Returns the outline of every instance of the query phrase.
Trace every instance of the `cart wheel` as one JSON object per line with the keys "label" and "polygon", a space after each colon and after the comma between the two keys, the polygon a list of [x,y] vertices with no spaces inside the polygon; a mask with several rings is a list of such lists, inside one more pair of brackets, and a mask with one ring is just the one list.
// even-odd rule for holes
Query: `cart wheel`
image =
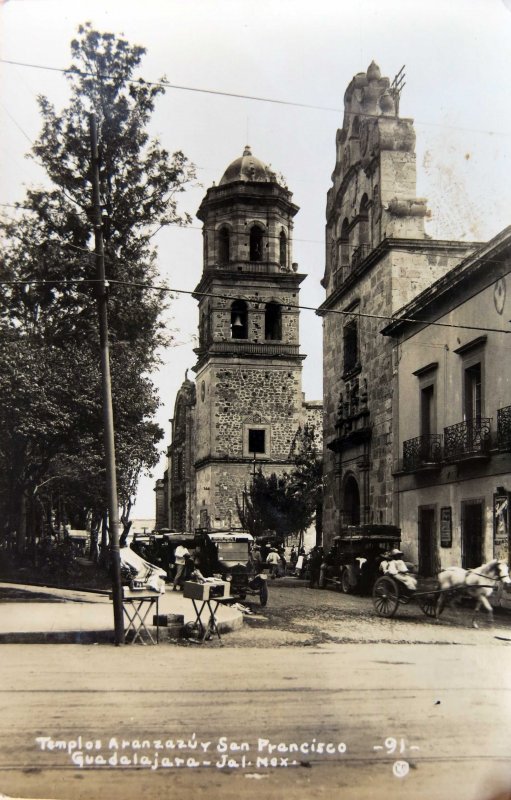
{"label": "cart wheel", "polygon": [[266,607],[268,600],[268,589],[267,584],[265,580],[263,580],[260,587],[259,592],[260,603],[261,607]]}
{"label": "cart wheel", "polygon": [[399,590],[397,585],[393,579],[389,577],[381,577],[375,583],[373,589],[373,602],[375,609],[380,616],[388,618],[394,616],[399,604]]}
{"label": "cart wheel", "polygon": [[340,584],[342,592],[346,594],[350,594],[353,590],[350,581],[350,576],[348,568],[343,568],[340,579]]}
{"label": "cart wheel", "polygon": [[437,613],[437,606],[438,594],[431,593],[429,594],[421,594],[417,596],[417,599],[419,606],[424,614],[432,618],[436,617]]}

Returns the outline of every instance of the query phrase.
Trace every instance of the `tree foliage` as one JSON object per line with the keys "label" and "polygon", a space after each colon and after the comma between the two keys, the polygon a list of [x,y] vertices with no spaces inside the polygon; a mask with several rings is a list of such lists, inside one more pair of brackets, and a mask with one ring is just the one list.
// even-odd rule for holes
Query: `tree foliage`
{"label": "tree foliage", "polygon": [[11,526],[20,527],[21,506],[35,496],[50,503],[57,493],[70,507],[100,513],[105,507],[99,344],[95,292],[94,223],[89,114],[94,111],[98,124],[99,166],[111,347],[111,363],[119,493],[124,508],[128,508],[142,470],[151,468],[158,460],[157,444],[164,432],[152,420],[159,402],[149,375],[157,363],[157,349],[166,339],[161,317],[165,296],[146,287],[157,275],[153,233],[163,225],[188,223],[188,216],[178,214],[177,196],[194,177],[194,169],[182,152],[170,153],[146,131],[158,96],[164,93],[163,85],[152,86],[134,77],[145,50],[109,33],[99,33],[86,23],[71,44],[72,64],[67,74],[71,100],[59,113],[45,96],[38,97],[43,129],[30,154],[44,167],[49,185],[29,189],[15,219],[1,225],[2,243],[0,279],[5,285],[0,301],[0,456],[1,460],[0,501]]}
{"label": "tree foliage", "polygon": [[237,501],[237,510],[243,527],[257,538],[272,530],[283,542],[290,535],[305,532],[315,520],[317,532],[317,540],[321,535],[321,516],[323,492],[322,473],[322,458],[313,425],[306,425],[299,428],[293,440],[290,452],[290,458],[294,463],[294,468],[280,476],[273,473],[268,476],[264,475],[261,468],[256,473],[250,486],[245,490],[242,502]]}

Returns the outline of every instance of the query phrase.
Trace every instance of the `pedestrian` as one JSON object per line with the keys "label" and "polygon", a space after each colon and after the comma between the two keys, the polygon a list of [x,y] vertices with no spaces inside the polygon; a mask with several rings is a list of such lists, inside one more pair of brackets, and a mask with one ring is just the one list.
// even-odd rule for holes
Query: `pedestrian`
{"label": "pedestrian", "polygon": [[262,564],[262,560],[260,548],[258,546],[254,546],[251,551],[250,555],[254,568],[257,573],[261,571]]}
{"label": "pedestrian", "polygon": [[178,592],[181,588],[185,578],[185,572],[187,564],[187,560],[192,558],[187,548],[179,544],[176,548],[174,553],[175,559],[176,570],[173,581],[173,590]]}
{"label": "pedestrian", "polygon": [[280,562],[280,558],[278,552],[275,548],[270,548],[270,550],[266,560],[266,562],[270,567],[270,577],[273,578],[277,577],[278,573],[278,569]]}
{"label": "pedestrian", "polygon": [[316,546],[311,551],[309,561],[309,568],[310,572],[309,585],[310,588],[319,588],[320,584],[320,579],[321,565],[323,562],[323,548]]}

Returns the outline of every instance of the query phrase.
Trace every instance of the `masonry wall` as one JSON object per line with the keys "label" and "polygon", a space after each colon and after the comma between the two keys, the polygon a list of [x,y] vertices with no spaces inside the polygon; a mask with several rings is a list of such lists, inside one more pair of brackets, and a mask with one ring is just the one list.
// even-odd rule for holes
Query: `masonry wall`
{"label": "masonry wall", "polygon": [[[498,425],[499,410],[511,407],[511,378],[503,365],[509,362],[510,350],[509,337],[496,331],[506,329],[505,321],[511,317],[511,300],[504,289],[509,279],[509,273],[503,277],[498,276],[486,287],[475,292],[475,284],[464,292],[470,295],[462,303],[460,289],[453,287],[453,296],[460,300],[457,306],[439,318],[446,326],[428,326],[406,338],[400,346],[398,384],[400,415],[394,446],[394,469],[398,474],[396,489],[398,495],[405,553],[414,563],[418,562],[418,509],[424,505],[434,512],[433,541],[441,568],[462,564],[462,534],[461,511],[463,503],[477,501],[483,503],[483,559],[508,558],[507,542],[494,543],[494,496],[499,486],[511,491],[511,454],[508,449],[499,450]],[[491,448],[488,457],[466,462],[444,463],[438,469],[425,474],[401,472],[404,443],[420,435],[420,393],[422,385],[433,385],[436,402],[435,425],[431,432],[443,436],[445,427],[463,423],[463,371],[466,365],[465,356],[455,351],[475,340],[480,343],[467,353],[466,359],[472,357],[482,365],[482,417],[490,419]],[[452,543],[450,547],[442,546],[440,534],[440,510],[450,507],[452,515]],[[502,260],[496,263],[500,270],[511,270],[511,262]],[[414,372],[429,366],[424,376],[416,376]],[[478,331],[454,326],[458,324],[482,329]],[[493,267],[488,264],[488,281]]]}
{"label": "masonry wall", "polygon": [[[396,365],[393,359],[393,349],[388,339],[380,334],[386,319],[458,262],[459,256],[448,256],[443,253],[423,251],[391,250],[350,289],[344,292],[335,307],[336,311],[346,309],[358,300],[361,315],[358,320],[361,371],[358,377],[361,385],[366,381],[372,431],[368,461],[361,445],[347,447],[342,454],[342,471],[339,470],[339,457],[325,448],[325,507],[324,516],[325,538],[330,539],[340,532],[340,509],[343,479],[349,471],[354,475],[361,489],[367,481],[369,497],[368,521],[376,523],[398,524],[397,511],[393,507],[393,376]],[[324,320],[324,435],[325,445],[336,437],[336,424],[340,394],[346,392],[343,377],[343,329],[347,319],[339,314],[327,313]]]}

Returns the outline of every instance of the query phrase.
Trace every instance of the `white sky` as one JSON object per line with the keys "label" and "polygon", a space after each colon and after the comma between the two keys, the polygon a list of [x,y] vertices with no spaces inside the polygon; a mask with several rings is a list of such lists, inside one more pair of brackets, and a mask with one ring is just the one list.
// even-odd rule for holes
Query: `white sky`
{"label": "white sky", "polygon": [[[257,0],[109,0],[0,0],[0,54],[3,59],[64,68],[70,64],[69,44],[80,23],[90,20],[98,30],[124,34],[128,40],[148,49],[139,75],[154,81],[165,75],[171,84],[292,101],[340,110],[334,111],[301,108],[171,89],[159,99],[151,130],[169,150],[182,149],[197,165],[201,185],[182,195],[182,208],[194,215],[208,186],[219,180],[228,164],[250,143],[254,155],[284,174],[300,210],[295,220],[294,259],[309,277],[302,286],[301,303],[317,307],[325,295],[320,283],[324,268],[324,225],[326,196],[335,159],[335,133],[342,123],[343,92],[354,74],[366,70],[373,58],[390,79],[406,64],[406,82],[401,101],[401,116],[414,117],[417,136],[418,197],[427,197],[432,214],[427,232],[439,238],[488,240],[509,223],[511,123],[509,85],[511,50],[511,0],[357,0]],[[35,97],[42,92],[60,109],[67,101],[67,81],[58,73],[0,63],[0,204],[22,199],[25,187],[43,179],[34,163],[23,158],[40,129]],[[196,303],[183,295],[172,304],[170,327],[175,331],[176,345],[164,354],[165,365],[155,377],[161,393],[160,423],[167,430],[162,453],[167,445],[174,400],[186,368],[194,365],[193,343],[197,322]],[[193,290],[202,272],[202,237],[197,219],[192,229],[169,229],[157,235],[160,270],[176,288]],[[309,399],[321,399],[321,321],[312,312],[303,311],[301,319],[302,351],[309,355],[304,364],[303,387]],[[142,482],[133,517],[154,517],[154,479],[164,472],[163,456],[160,469]],[[14,213],[7,206],[0,206],[1,213]]]}

